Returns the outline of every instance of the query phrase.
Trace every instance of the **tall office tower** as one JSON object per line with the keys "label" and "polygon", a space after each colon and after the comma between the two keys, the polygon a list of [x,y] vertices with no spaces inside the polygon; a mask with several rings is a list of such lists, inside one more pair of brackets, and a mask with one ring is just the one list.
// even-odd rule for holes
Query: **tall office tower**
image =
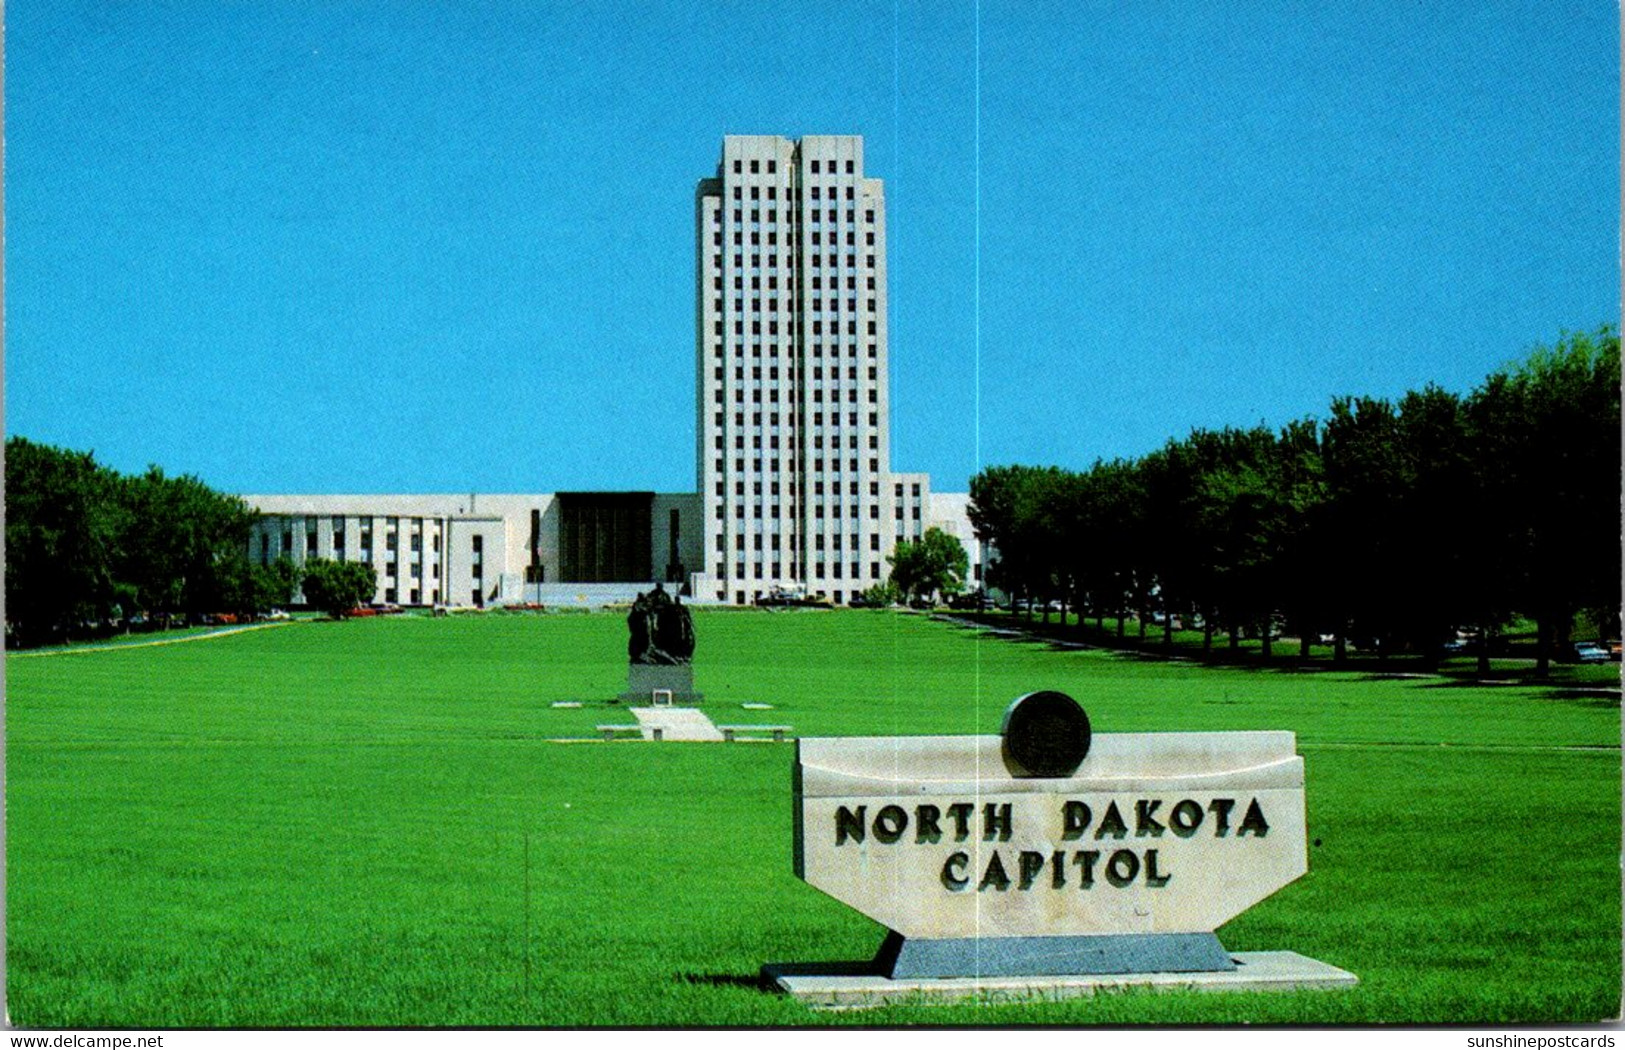
{"label": "tall office tower", "polygon": [[726,136],[716,177],[700,180],[696,195],[697,255],[697,468],[705,527],[705,566],[690,578],[696,597],[745,604],[776,589],[801,589],[843,602],[887,577],[886,557],[899,537],[917,538],[930,491],[923,475],[891,475],[888,410],[886,241],[883,183],[864,175],[862,139],[856,136]]}

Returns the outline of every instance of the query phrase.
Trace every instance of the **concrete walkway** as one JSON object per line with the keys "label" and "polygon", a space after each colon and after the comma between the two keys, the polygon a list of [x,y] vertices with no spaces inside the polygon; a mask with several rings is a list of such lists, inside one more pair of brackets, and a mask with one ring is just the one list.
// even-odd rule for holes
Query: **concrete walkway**
{"label": "concrete walkway", "polygon": [[724,735],[703,712],[691,707],[660,706],[632,708],[631,712],[642,727],[645,740],[654,738],[653,730],[657,727],[662,730],[662,739],[668,741],[724,741]]}
{"label": "concrete walkway", "polygon": [[180,644],[225,637],[252,631],[288,626],[295,622],[285,620],[226,628],[221,630],[147,641],[114,643],[110,644],[70,646],[37,651],[11,652],[5,654],[10,658],[32,658],[71,655],[85,653],[118,651]]}

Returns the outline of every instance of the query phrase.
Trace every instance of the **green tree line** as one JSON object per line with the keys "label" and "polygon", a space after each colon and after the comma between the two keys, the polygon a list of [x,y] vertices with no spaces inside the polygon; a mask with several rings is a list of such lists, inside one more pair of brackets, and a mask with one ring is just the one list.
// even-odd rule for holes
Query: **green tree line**
{"label": "green tree line", "polygon": [[998,548],[989,583],[1044,604],[1058,600],[1104,627],[1104,619],[1158,624],[1171,645],[1175,621],[1203,625],[1205,649],[1219,632],[1236,648],[1244,634],[1259,637],[1267,660],[1277,631],[1298,637],[1304,656],[1316,636],[1331,636],[1339,660],[1354,639],[1382,654],[1409,650],[1434,662],[1459,628],[1476,631],[1481,672],[1498,633],[1520,616],[1536,623],[1538,670],[1566,646],[1575,614],[1590,613],[1600,625],[1616,623],[1620,594],[1620,362],[1617,330],[1606,326],[1594,334],[1573,334],[1490,376],[1465,397],[1431,385],[1398,398],[1342,397],[1333,401],[1326,419],[1305,418],[1278,428],[1196,430],[1140,458],[1097,461],[1087,470],[1018,466],[984,468],[972,481],[970,516],[980,538]]}
{"label": "green tree line", "polygon": [[160,623],[212,613],[252,615],[289,602],[295,590],[296,570],[289,561],[254,566],[247,556],[249,534],[256,515],[241,499],[219,493],[191,475],[171,477],[155,466],[138,475],[125,475],[97,463],[93,456],[12,437],[5,444],[5,577],[7,638],[12,644],[28,645],[105,633],[112,625],[144,620]]}

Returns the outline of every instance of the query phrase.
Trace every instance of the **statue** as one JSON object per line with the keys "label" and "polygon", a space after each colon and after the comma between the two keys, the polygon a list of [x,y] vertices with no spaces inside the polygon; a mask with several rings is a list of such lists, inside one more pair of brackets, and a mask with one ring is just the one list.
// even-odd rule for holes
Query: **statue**
{"label": "statue", "polygon": [[688,665],[691,661],[695,645],[694,631],[689,610],[683,606],[679,597],[675,599],[658,583],[652,592],[638,594],[628,615],[629,639],[628,648],[629,659],[632,664]]}

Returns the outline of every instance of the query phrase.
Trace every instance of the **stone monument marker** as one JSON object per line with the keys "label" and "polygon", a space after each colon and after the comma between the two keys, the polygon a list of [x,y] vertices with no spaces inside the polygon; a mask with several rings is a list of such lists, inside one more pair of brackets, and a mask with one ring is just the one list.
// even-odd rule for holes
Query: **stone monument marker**
{"label": "stone monument marker", "polygon": [[673,597],[658,582],[653,591],[638,594],[628,614],[628,688],[618,699],[630,702],[654,702],[656,693],[670,694],[662,699],[670,703],[700,703],[704,698],[693,687],[692,657],[695,650],[695,637],[691,615],[679,596]]}
{"label": "stone monument marker", "polygon": [[861,1005],[908,994],[1008,990],[1014,994],[1073,994],[1123,984],[1272,988],[1335,987],[1355,983],[1354,975],[1290,952],[1230,953],[1219,943],[1215,929],[1307,871],[1303,762],[1291,732],[1128,733],[1095,735],[1083,709],[1062,693],[1040,692],[1016,699],[998,736],[802,739],[795,768],[795,873],[811,885],[883,924],[891,930],[866,973],[820,973],[815,964],[768,966],[764,973],[796,996],[824,1005]]}

